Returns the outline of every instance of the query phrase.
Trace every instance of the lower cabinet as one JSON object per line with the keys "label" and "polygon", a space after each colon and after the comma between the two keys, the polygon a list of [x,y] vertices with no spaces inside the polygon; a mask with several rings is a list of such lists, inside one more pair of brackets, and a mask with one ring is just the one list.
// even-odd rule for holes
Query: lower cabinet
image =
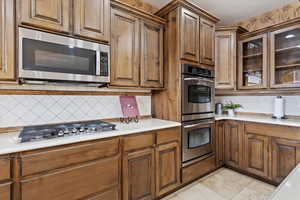
{"label": "lower cabinet", "polygon": [[[120,156],[116,156],[116,157],[104,159],[87,163],[81,165],[63,169],[63,170],[56,171],[38,176],[35,177],[22,179],[20,184],[21,194],[21,200],[40,200],[42,195],[42,200],[66,200],[85,199],[92,195],[114,188],[119,186],[120,174],[119,172],[120,168]],[[117,196],[116,199],[109,198],[109,200],[118,200]]]}
{"label": "lower cabinet", "polygon": [[6,183],[4,184],[0,184],[0,199],[3,200],[12,200],[11,193],[11,183]]}
{"label": "lower cabinet", "polygon": [[181,153],[180,147],[178,142],[171,142],[173,143],[165,144],[161,145],[156,148],[156,192],[157,196],[160,196],[174,189],[180,185],[180,151]]}
{"label": "lower cabinet", "polygon": [[280,183],[293,169],[300,161],[300,141],[295,141],[283,139],[276,138],[272,138],[272,178],[274,182]]}
{"label": "lower cabinet", "polygon": [[269,156],[270,140],[268,136],[257,135],[252,133],[248,133],[246,129],[245,131],[245,135],[244,140],[245,144],[244,147],[244,164],[243,168],[250,173],[264,178],[268,178],[269,176],[269,164],[270,158]]}
{"label": "lower cabinet", "polygon": [[243,150],[242,146],[243,142],[243,123],[235,121],[227,121],[225,127],[225,145],[224,143],[225,149],[225,164],[232,167],[237,168],[241,168],[242,166],[242,160],[243,156],[242,154]]}
{"label": "lower cabinet", "polygon": [[215,127],[216,132],[215,137],[216,135],[216,166],[219,167],[223,166],[224,164],[224,159],[225,153],[224,148],[225,130],[225,122],[223,121],[217,121],[216,124],[216,129]]}
{"label": "lower cabinet", "polygon": [[155,198],[155,168],[154,161],[155,163],[154,156],[154,148],[146,148],[146,149],[134,151],[135,152],[126,153],[123,157],[123,200],[150,200]]}

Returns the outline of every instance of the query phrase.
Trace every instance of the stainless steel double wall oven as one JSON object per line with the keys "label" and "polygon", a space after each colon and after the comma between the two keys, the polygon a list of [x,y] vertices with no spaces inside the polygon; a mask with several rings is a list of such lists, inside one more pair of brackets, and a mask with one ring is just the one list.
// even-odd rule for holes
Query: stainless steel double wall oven
{"label": "stainless steel double wall oven", "polygon": [[214,98],[215,94],[214,81],[214,71],[196,66],[191,65],[187,64],[182,64],[182,112],[183,132],[182,130],[183,138],[183,165],[187,165],[196,161],[200,160],[203,156],[213,154],[214,152],[214,103],[215,105]]}

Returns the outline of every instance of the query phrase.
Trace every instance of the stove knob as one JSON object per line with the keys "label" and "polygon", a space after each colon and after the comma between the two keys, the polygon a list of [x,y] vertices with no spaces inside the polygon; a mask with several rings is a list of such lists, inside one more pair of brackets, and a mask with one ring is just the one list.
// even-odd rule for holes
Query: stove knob
{"label": "stove knob", "polygon": [[60,130],[58,133],[59,138],[60,137],[65,136],[63,135],[67,132],[65,131]]}
{"label": "stove knob", "polygon": [[81,132],[85,132],[85,128],[84,127],[80,127],[79,131]]}
{"label": "stove knob", "polygon": [[77,128],[73,128],[72,131],[72,133],[76,133],[78,131]]}
{"label": "stove knob", "polygon": [[64,134],[68,134],[70,132],[68,128],[65,128],[63,132]]}

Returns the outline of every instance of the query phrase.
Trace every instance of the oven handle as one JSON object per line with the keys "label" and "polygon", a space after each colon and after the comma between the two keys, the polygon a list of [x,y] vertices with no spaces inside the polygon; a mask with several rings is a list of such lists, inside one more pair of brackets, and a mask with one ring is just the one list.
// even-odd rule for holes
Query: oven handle
{"label": "oven handle", "polygon": [[215,123],[211,121],[208,121],[199,123],[196,124],[183,126],[183,128],[192,128],[205,124],[211,124]]}
{"label": "oven handle", "polygon": [[196,78],[185,78],[183,79],[188,81],[191,80],[202,81],[206,81],[212,83],[214,83],[214,81],[212,80],[200,77]]}

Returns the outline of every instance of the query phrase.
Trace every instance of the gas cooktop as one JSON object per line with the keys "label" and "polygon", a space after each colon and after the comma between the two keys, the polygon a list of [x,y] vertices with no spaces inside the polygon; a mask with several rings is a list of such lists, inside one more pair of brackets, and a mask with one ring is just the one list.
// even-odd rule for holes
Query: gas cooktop
{"label": "gas cooktop", "polygon": [[19,136],[19,141],[22,143],[29,142],[38,141],[56,138],[61,137],[66,137],[79,135],[94,134],[98,134],[105,131],[109,131],[114,130],[116,129],[116,125],[99,120],[95,120],[93,121],[89,121],[78,123],[59,124],[55,125],[33,126],[24,127]]}

